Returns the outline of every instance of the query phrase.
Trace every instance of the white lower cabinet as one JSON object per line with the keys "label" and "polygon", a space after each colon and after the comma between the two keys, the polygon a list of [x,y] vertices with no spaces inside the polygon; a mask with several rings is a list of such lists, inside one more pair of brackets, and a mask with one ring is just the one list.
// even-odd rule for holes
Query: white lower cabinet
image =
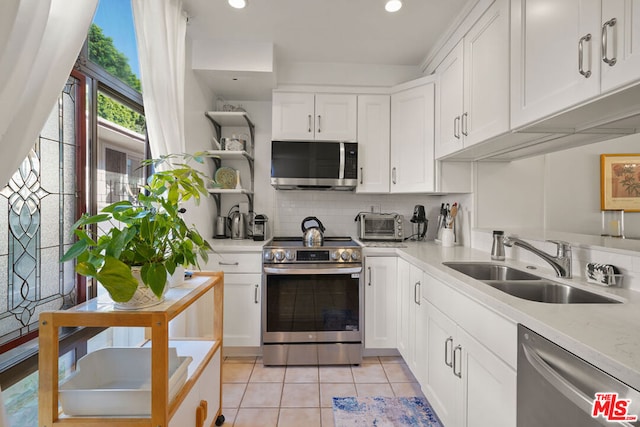
{"label": "white lower cabinet", "polygon": [[365,261],[365,281],[364,285],[365,311],[364,328],[365,348],[370,349],[397,348],[396,325],[397,314],[396,309],[396,300],[397,260],[396,256],[386,257],[366,256]]}
{"label": "white lower cabinet", "polygon": [[262,278],[261,269],[261,252],[247,252],[227,253],[221,253],[211,254],[206,269],[216,271],[224,271],[225,275],[224,304],[223,342],[225,347],[261,347],[261,282]]}
{"label": "white lower cabinet", "polygon": [[261,343],[261,304],[261,274],[225,274],[225,281],[224,304],[226,309],[224,313],[224,345],[232,347],[259,347]]}
{"label": "white lower cabinet", "polygon": [[425,312],[422,301],[421,294],[424,281],[424,272],[420,269],[404,260],[398,259],[398,266],[398,350],[405,360],[409,368],[420,383],[424,382],[426,371],[426,331]]}
{"label": "white lower cabinet", "polygon": [[[516,371],[459,325],[457,317],[459,313],[454,309],[451,317],[437,307],[425,296],[422,300],[422,305],[425,312],[427,349],[426,356],[427,366],[425,378],[421,383],[423,391],[443,424],[448,427],[468,427],[473,426],[512,427],[516,425]],[[462,310],[472,301],[459,294],[459,301],[452,298],[456,292],[446,294],[447,307],[458,307]],[[439,286],[446,286],[425,274],[425,285],[432,291]],[[485,317],[481,316],[475,320],[482,323]],[[485,328],[492,327],[490,322]],[[460,315],[460,319],[464,319],[465,315]]]}

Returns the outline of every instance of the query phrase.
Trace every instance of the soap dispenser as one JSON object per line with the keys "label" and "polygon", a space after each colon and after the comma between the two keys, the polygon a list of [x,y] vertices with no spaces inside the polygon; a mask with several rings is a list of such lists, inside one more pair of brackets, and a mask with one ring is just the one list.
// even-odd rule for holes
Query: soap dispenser
{"label": "soap dispenser", "polygon": [[493,241],[491,253],[491,260],[501,261],[505,260],[505,251],[504,247],[503,238],[504,232],[496,229],[493,233]]}

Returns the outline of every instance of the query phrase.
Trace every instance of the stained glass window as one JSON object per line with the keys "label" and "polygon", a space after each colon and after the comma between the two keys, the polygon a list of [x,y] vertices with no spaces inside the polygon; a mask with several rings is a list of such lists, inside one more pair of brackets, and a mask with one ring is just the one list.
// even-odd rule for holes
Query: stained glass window
{"label": "stained glass window", "polygon": [[75,271],[72,263],[60,264],[59,260],[66,248],[73,243],[71,228],[76,216],[76,115],[75,110],[76,98],[80,92],[79,80],[70,77],[33,148],[5,187],[0,190],[0,280],[0,344],[19,338],[37,329],[38,316],[41,311],[62,309],[76,304]]}

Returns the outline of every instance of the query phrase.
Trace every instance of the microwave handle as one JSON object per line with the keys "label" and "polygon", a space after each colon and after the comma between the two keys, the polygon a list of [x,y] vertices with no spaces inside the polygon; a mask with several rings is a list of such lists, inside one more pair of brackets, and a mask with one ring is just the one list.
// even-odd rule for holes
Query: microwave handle
{"label": "microwave handle", "polygon": [[345,146],[344,142],[339,142],[340,146],[339,153],[340,157],[339,178],[341,180],[345,179],[344,178],[345,165],[346,161]]}

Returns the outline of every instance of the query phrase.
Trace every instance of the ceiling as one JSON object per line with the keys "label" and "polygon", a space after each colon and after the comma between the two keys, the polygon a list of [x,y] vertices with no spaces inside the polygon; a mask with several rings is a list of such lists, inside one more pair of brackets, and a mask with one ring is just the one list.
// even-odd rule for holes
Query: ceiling
{"label": "ceiling", "polygon": [[[226,0],[182,0],[189,19],[186,36],[192,40],[206,40],[212,43],[247,42],[252,43],[273,43],[274,73],[280,63],[321,63],[368,64],[386,66],[408,66],[421,67],[428,55],[449,32],[473,0],[404,0],[402,10],[391,14],[384,10],[384,0],[248,0],[248,6],[241,10],[230,7]],[[215,76],[208,76],[213,78],[210,84],[215,84]],[[217,94],[221,89],[213,87]],[[265,79],[273,84],[273,79]]]}

